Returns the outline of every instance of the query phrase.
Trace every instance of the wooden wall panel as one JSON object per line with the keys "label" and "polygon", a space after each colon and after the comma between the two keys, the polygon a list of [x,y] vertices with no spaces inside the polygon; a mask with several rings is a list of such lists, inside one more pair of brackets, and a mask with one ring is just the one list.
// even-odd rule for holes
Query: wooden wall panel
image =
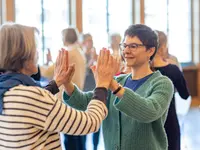
{"label": "wooden wall panel", "polygon": [[145,23],[145,9],[144,11],[145,7],[145,0],[140,0],[140,23],[143,24]]}
{"label": "wooden wall panel", "polygon": [[83,30],[82,15],[82,0],[76,0],[76,26],[79,32],[81,33]]}
{"label": "wooden wall panel", "polygon": [[15,0],[8,0],[4,1],[6,2],[6,20],[4,21],[15,21]]}

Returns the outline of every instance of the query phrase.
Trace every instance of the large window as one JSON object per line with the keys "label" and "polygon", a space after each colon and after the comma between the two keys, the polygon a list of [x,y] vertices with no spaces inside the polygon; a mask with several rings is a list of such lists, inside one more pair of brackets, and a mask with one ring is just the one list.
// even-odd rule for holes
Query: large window
{"label": "large window", "polygon": [[123,37],[123,34],[126,28],[131,24],[132,24],[132,0],[124,0],[126,1],[118,0],[103,0],[99,1],[89,0],[83,0],[83,32],[86,33],[88,32],[92,34],[94,41],[94,45],[98,51],[101,47],[105,47],[108,46],[108,38],[109,34],[116,33],[120,33]]}
{"label": "large window", "polygon": [[167,14],[167,0],[145,0],[145,24],[151,27],[151,28],[163,31],[166,33],[167,31],[167,24],[168,26],[167,17],[168,17]]}
{"label": "large window", "polygon": [[45,41],[44,46],[45,44],[45,49],[49,48],[52,52],[54,59],[59,49],[61,48],[62,44],[62,40],[61,31],[69,26],[69,16],[68,9],[69,11],[67,0],[44,0],[44,6],[43,4],[44,14],[44,33]]}
{"label": "large window", "polygon": [[69,11],[68,4],[68,0],[56,0],[58,1],[52,0],[15,0],[16,18],[16,22],[22,24],[30,26],[33,26],[39,29],[40,33],[40,38],[41,40],[39,49],[41,49],[40,52],[40,59],[39,63],[44,63],[46,59],[45,55],[48,48],[51,50],[54,61],[55,60],[58,50],[61,48],[62,44],[61,37],[61,33],[62,29],[67,28],[69,24],[68,9]]}
{"label": "large window", "polygon": [[[145,24],[146,24],[154,29],[160,30],[165,32],[168,36],[169,51],[171,54],[176,56],[180,62],[188,62],[192,61],[191,52],[191,34],[190,21],[191,23],[190,16],[191,12],[190,7],[190,3],[189,5],[190,0],[145,0]],[[178,10],[177,8],[178,5]]]}
{"label": "large window", "polygon": [[99,1],[91,0],[83,0],[83,32],[85,33],[89,33],[93,36],[94,44],[95,48],[96,46],[97,51],[101,48],[107,46],[108,39],[107,32],[107,11],[107,7],[106,0],[97,0]]}
{"label": "large window", "polygon": [[[191,39],[191,27],[190,23],[191,21],[190,16],[191,12],[190,7],[189,0],[169,0],[169,7],[168,5],[169,13],[169,30],[168,34],[169,40],[169,52],[174,55],[182,62],[188,62],[192,61]],[[177,8],[178,5],[178,10]]]}
{"label": "large window", "polygon": [[108,20],[109,26],[109,33],[113,33],[117,32],[123,35],[125,30],[129,27],[128,26],[132,24],[132,0],[123,0],[125,1],[119,0],[108,0],[108,11],[109,15]]}

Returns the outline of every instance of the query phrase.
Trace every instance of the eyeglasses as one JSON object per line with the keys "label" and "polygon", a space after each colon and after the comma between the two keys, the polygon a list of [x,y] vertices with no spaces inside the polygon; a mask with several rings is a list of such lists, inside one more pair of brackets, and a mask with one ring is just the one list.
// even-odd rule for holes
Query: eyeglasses
{"label": "eyeglasses", "polygon": [[138,47],[141,47],[146,45],[134,43],[129,44],[121,43],[123,44],[119,44],[121,50],[124,51],[124,50],[127,46],[129,49],[129,50],[134,51],[136,51]]}

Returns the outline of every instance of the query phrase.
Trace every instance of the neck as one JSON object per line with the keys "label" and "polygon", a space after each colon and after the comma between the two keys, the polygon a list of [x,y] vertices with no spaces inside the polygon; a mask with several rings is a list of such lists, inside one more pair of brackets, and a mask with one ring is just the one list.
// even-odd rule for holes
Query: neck
{"label": "neck", "polygon": [[155,67],[163,67],[168,65],[169,63],[162,58],[163,57],[157,56],[154,58],[153,65]]}
{"label": "neck", "polygon": [[148,75],[153,73],[153,72],[150,68],[150,66],[148,62],[142,65],[143,66],[136,67],[132,67],[131,69],[132,75],[132,79],[137,80],[142,78]]}
{"label": "neck", "polygon": [[22,70],[19,71],[17,72],[25,75],[30,76],[34,73],[31,73],[25,69],[20,69]]}

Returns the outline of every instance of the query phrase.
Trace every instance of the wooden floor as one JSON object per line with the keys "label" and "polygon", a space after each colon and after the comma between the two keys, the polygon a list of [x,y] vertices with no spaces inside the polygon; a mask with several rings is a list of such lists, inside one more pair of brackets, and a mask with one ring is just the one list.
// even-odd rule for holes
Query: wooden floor
{"label": "wooden floor", "polygon": [[188,114],[186,115],[183,126],[182,127],[182,150],[200,150],[200,110],[197,106],[196,108],[191,108]]}
{"label": "wooden floor", "polygon": [[199,107],[200,105],[200,99],[195,97],[193,98],[192,99],[191,107]]}

